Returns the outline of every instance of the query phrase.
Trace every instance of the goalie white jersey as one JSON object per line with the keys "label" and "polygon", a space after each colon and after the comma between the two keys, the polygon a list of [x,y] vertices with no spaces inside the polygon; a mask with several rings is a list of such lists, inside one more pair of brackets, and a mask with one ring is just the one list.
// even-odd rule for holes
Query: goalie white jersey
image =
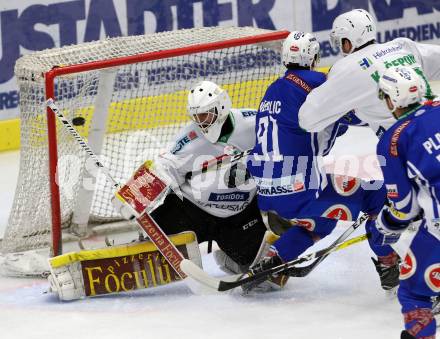
{"label": "goalie white jersey", "polygon": [[[245,162],[241,161],[229,166],[224,166],[217,170],[209,170],[205,173],[199,173],[203,163],[225,154],[235,154],[252,148],[255,140],[255,116],[257,112],[251,109],[231,109],[229,118],[233,126],[232,133],[223,136],[215,143],[209,142],[196,124],[192,122],[182,129],[176,137],[173,145],[169,151],[159,156],[157,162],[168,174],[180,188],[183,196],[191,201],[205,211],[215,216],[222,217],[227,217],[238,213],[246,208],[254,197],[256,192],[254,181],[247,173]],[[199,171],[194,173],[191,171]]]}
{"label": "goalie white jersey", "polygon": [[[440,80],[440,46],[416,43],[406,38],[399,38],[383,44],[373,44],[365,47],[337,61],[330,70],[327,81],[310,93],[299,111],[299,122],[301,127],[312,132],[320,131],[353,109],[358,118],[369,124],[378,137],[396,121],[386,108],[385,104],[377,98],[377,83],[380,77],[387,68],[395,66],[409,66],[413,68],[427,80]],[[426,97],[431,98],[433,94],[427,83]]]}

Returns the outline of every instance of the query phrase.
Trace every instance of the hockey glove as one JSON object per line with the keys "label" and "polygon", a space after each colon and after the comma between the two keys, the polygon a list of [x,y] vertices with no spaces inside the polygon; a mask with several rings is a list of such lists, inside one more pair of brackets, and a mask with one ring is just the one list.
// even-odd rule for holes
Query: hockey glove
{"label": "hockey glove", "polygon": [[388,207],[385,207],[380,213],[377,218],[375,225],[371,230],[373,243],[380,246],[384,245],[388,245],[396,243],[399,239],[401,235],[406,229],[408,225],[406,224],[398,224],[392,221],[391,216],[390,218]]}

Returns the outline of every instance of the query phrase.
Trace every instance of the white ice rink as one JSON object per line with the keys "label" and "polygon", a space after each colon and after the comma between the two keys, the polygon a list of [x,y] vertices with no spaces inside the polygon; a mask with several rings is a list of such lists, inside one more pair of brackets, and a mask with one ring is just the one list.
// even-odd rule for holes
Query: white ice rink
{"label": "white ice rink", "polygon": [[[402,319],[397,300],[386,295],[380,287],[378,277],[370,258],[370,250],[365,242],[333,254],[306,278],[292,278],[282,292],[243,296],[238,289],[228,294],[193,295],[182,281],[162,288],[142,290],[137,292],[62,303],[54,295],[44,294],[49,285],[44,279],[16,279],[0,277],[0,339],[16,338],[99,339],[143,338],[232,339],[261,339],[265,338],[304,339],[398,339],[402,328]],[[0,153],[0,237],[6,227],[8,214],[12,203],[18,168],[19,152]],[[369,129],[355,128],[342,140],[338,140],[334,155],[350,154],[365,155],[374,152],[374,137]],[[204,268],[212,274],[221,274],[213,262],[212,255],[204,255]],[[358,140],[363,140],[365,147],[359,148]],[[203,246],[202,255],[207,252]],[[338,233],[344,228],[338,227]]]}

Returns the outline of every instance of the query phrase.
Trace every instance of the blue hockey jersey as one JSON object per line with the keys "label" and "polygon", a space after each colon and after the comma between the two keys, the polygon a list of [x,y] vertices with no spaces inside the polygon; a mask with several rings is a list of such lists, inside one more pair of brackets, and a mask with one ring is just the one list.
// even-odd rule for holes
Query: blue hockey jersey
{"label": "blue hockey jersey", "polygon": [[423,209],[426,229],[440,241],[440,205],[439,201],[440,193],[440,102],[432,102],[417,108],[401,117],[382,137],[377,146],[377,154],[384,157],[385,164],[382,168],[387,191],[387,197],[391,204],[389,216],[396,225],[406,226]]}
{"label": "blue hockey jersey", "polygon": [[260,104],[256,120],[256,143],[248,159],[247,167],[254,178],[257,186],[259,208],[264,211],[272,210],[285,218],[293,218],[310,203],[317,198],[327,184],[326,176],[322,168],[322,155],[326,155],[331,148],[336,137],[346,131],[347,127],[338,122],[317,133],[309,133],[299,127],[298,116],[299,108],[304,102],[308,93],[326,80],[325,74],[308,70],[288,70],[284,75],[269,86]]}

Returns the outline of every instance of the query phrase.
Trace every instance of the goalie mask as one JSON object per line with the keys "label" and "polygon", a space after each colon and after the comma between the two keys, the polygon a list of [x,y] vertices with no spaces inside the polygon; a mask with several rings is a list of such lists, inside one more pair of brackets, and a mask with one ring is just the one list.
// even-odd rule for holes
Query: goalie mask
{"label": "goalie mask", "polygon": [[[376,23],[370,14],[366,11],[362,9],[354,9],[354,10],[341,14],[334,20],[332,30],[330,34],[330,41],[333,48],[339,47],[344,56],[350,54],[356,49],[371,41],[376,39]],[[342,52],[342,39],[346,38],[352,43],[352,49],[347,53]]]}
{"label": "goalie mask", "polygon": [[316,59],[316,65],[319,60],[319,54],[320,46],[316,38],[313,34],[296,31],[292,31],[283,43],[282,52],[282,61],[285,66],[289,64],[297,64],[304,67],[310,67]]}
{"label": "goalie mask", "polygon": [[226,91],[211,81],[202,81],[194,86],[190,91],[188,97],[188,111],[192,120],[196,122],[201,131],[210,142],[214,143],[218,140],[223,124],[228,116],[232,106],[230,98]]}
{"label": "goalie mask", "polygon": [[404,108],[422,101],[425,91],[425,85],[422,79],[412,68],[406,67],[397,67],[388,69],[386,71],[379,80],[378,87],[378,94],[380,99],[383,100],[387,96],[389,97],[394,107],[393,106],[392,113],[398,108]]}

